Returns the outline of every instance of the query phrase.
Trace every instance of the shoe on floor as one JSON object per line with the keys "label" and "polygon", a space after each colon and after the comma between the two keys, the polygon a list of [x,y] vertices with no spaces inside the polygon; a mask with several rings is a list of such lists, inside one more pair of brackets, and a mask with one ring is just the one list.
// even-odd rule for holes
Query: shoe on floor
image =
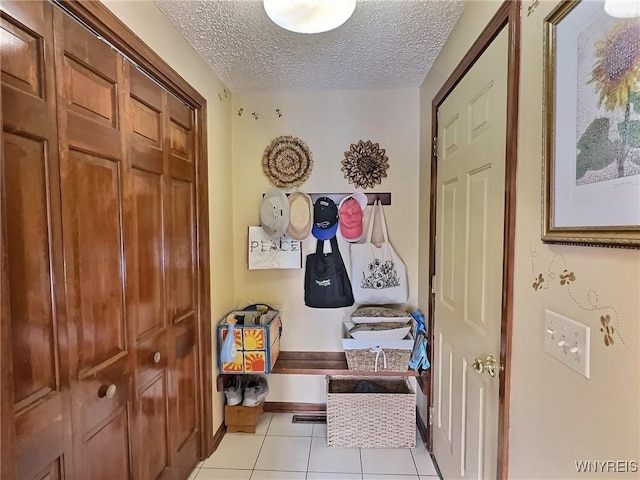
{"label": "shoe on floor", "polygon": [[224,393],[227,401],[227,405],[232,406],[239,405],[243,400],[243,385],[242,378],[238,375],[234,375],[224,389]]}
{"label": "shoe on floor", "polygon": [[246,386],[244,392],[243,406],[254,407],[259,405],[266,397],[269,391],[268,383],[264,376],[257,375],[251,377]]}

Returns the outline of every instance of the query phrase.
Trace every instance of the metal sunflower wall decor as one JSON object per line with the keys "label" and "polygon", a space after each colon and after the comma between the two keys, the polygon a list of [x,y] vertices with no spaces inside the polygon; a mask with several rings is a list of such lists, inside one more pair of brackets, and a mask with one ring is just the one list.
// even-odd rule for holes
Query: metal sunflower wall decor
{"label": "metal sunflower wall decor", "polygon": [[313,157],[307,145],[301,139],[291,136],[281,136],[275,138],[265,149],[263,154],[262,161],[263,171],[271,183],[275,186],[281,188],[289,188],[301,185],[308,179],[313,167]]}
{"label": "metal sunflower wall decor", "polygon": [[357,187],[367,188],[371,188],[381,183],[382,179],[387,176],[388,158],[385,154],[385,150],[380,148],[378,143],[374,143],[360,140],[357,144],[351,144],[349,151],[345,152],[345,159],[341,162],[343,166],[341,169],[346,179]]}

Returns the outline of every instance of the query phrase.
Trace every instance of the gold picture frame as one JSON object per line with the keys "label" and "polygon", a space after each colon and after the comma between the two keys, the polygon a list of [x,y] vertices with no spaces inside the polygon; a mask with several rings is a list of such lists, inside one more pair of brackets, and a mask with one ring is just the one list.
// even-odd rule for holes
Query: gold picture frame
{"label": "gold picture frame", "polygon": [[556,7],[544,21],[544,106],[543,211],[542,240],[546,243],[553,243],[640,248],[640,50],[630,45],[627,52],[625,41],[640,31],[640,19],[616,19],[605,14],[603,1],[566,0]]}

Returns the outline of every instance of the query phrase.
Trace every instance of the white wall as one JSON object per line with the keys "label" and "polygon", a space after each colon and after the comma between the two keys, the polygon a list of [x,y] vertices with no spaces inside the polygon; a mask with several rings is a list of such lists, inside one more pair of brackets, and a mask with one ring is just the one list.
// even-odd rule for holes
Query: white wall
{"label": "white wall", "polygon": [[[590,477],[576,474],[575,460],[640,460],[640,250],[543,245],[540,240],[540,208],[543,110],[542,96],[543,20],[556,7],[557,2],[542,2],[530,16],[523,15],[522,34],[521,106],[520,111],[514,312],[510,473],[513,478],[561,478]],[[565,367],[543,351],[545,308],[572,318],[591,327],[591,378],[587,379]],[[613,346],[606,347],[600,321],[600,315],[610,315],[616,332]],[[576,280],[569,285],[560,285],[558,276],[565,268],[575,274]],[[538,274],[543,274],[547,288],[535,291],[532,285]],[[620,478],[638,478],[639,472],[623,474],[608,474]],[[549,273],[556,273],[555,280]]]}
{"label": "white wall", "polygon": [[[210,221],[211,311],[213,326],[213,337],[215,341],[215,324],[218,318],[233,307],[233,266],[231,260],[232,245],[230,233],[232,223],[231,208],[220,209],[220,205],[228,206],[231,201],[231,141],[230,96],[225,87],[191,47],[150,0],[136,1],[103,0],[104,5],[113,13],[205,98],[207,102],[207,126],[209,199]],[[213,340],[213,361],[214,391],[213,422],[214,430],[218,428],[223,420],[223,395],[215,392],[215,380],[217,373],[215,362],[217,355],[216,344]]]}
{"label": "white wall", "polygon": [[[527,15],[528,4],[523,5],[522,42],[516,226],[515,279],[510,428],[509,479],[550,479],[591,478],[576,472],[575,460],[640,460],[640,420],[639,416],[640,364],[640,251],[603,248],[543,245],[540,240],[543,101],[542,97],[543,21],[558,2],[540,2],[531,15]],[[463,15],[421,88],[420,240],[419,255],[421,266],[428,263],[428,223],[431,116],[431,100],[502,2],[467,2]],[[591,378],[587,379],[568,369],[543,351],[545,309],[549,309],[591,326]],[[607,347],[600,329],[600,316],[607,314],[615,318],[614,345]],[[565,268],[574,272],[577,280],[569,285],[560,285],[558,276]],[[426,277],[420,277],[420,307],[427,309]],[[545,289],[533,289],[534,278],[541,272],[545,278]],[[616,478],[637,478],[638,473],[616,474]]]}
{"label": "white wall", "polygon": [[[261,161],[264,149],[278,135],[294,135],[305,141],[313,154],[314,164],[311,176],[299,189],[308,193],[346,193],[356,191],[343,176],[340,163],[351,144],[363,139],[377,142],[389,158],[388,176],[373,191],[392,193],[392,205],[385,208],[390,240],[407,266],[410,286],[409,308],[417,303],[418,182],[419,122],[419,89],[383,90],[272,93],[234,95],[232,111],[233,147],[233,197],[234,287],[236,304],[240,306],[255,302],[265,302],[282,310],[283,330],[281,348],[290,351],[341,351],[340,332],[341,322],[347,318],[353,308],[320,310],[305,307],[303,295],[304,270],[247,270],[247,226],[259,224],[259,209],[262,193],[272,187],[262,170]],[[271,388],[270,401],[325,403],[324,377],[318,376],[271,375],[269,379]],[[311,237],[303,243],[303,258],[315,248],[315,240]],[[340,242],[340,248],[348,266],[348,244]],[[277,117],[276,108],[281,111],[283,117]],[[236,113],[243,108],[241,117]]]}

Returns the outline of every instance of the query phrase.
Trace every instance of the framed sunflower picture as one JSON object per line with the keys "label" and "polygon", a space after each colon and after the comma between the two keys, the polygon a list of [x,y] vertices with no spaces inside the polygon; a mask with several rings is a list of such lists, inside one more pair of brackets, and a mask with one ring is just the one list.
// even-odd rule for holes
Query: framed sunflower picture
{"label": "framed sunflower picture", "polygon": [[544,152],[543,225],[542,240],[549,243],[562,243],[640,248],[640,18],[617,19],[605,13],[603,1],[582,1],[570,0],[562,3],[545,19]]}

